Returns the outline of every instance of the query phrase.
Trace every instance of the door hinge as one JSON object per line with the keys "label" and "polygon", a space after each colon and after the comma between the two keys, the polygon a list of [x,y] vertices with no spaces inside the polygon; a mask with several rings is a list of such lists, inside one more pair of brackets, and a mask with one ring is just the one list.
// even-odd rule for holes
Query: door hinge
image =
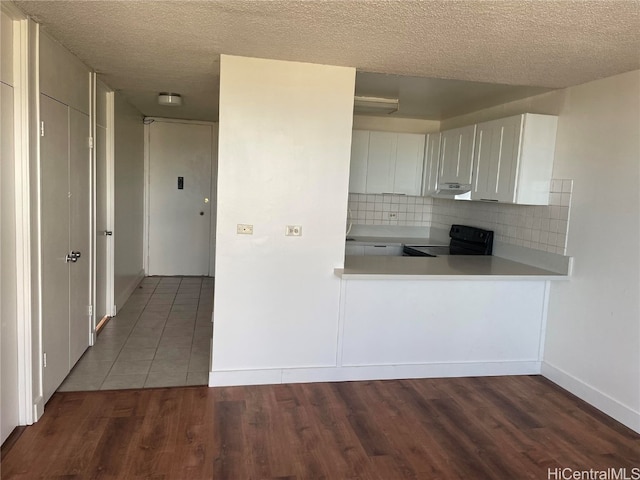
{"label": "door hinge", "polygon": [[41,121],[40,130],[40,136],[43,137],[45,136],[45,125],[44,121]]}
{"label": "door hinge", "polygon": [[89,316],[93,315],[93,306],[91,305],[89,305],[87,309],[88,310],[88,314]]}
{"label": "door hinge", "polygon": [[43,368],[46,368],[47,366],[47,354],[45,353],[43,353]]}
{"label": "door hinge", "polygon": [[91,149],[95,148],[94,147],[94,141],[93,137],[88,137],[88,147]]}

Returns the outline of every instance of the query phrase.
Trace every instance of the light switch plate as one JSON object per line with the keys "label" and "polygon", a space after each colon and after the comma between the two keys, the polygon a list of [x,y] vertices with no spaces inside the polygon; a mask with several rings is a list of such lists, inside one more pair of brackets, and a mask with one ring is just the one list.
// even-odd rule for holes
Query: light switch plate
{"label": "light switch plate", "polygon": [[301,236],[302,234],[302,226],[300,225],[287,225],[285,233],[286,236]]}
{"label": "light switch plate", "polygon": [[237,234],[241,234],[252,235],[253,233],[253,225],[251,224],[237,224]]}

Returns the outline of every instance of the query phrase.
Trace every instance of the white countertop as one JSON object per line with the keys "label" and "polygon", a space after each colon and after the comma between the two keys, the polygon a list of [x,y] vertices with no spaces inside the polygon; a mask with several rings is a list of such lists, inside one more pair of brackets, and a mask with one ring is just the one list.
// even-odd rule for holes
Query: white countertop
{"label": "white countertop", "polygon": [[472,256],[448,255],[436,257],[367,256],[345,256],[345,268],[338,268],[334,271],[336,275],[345,280],[565,280],[570,277],[565,275],[494,256]]}

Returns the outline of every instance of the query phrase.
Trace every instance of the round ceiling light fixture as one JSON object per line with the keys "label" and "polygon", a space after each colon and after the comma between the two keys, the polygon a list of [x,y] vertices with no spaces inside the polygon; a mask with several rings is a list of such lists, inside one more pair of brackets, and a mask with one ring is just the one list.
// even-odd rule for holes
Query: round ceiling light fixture
{"label": "round ceiling light fixture", "polygon": [[182,106],[182,98],[180,94],[175,93],[161,92],[158,96],[158,104],[165,106]]}

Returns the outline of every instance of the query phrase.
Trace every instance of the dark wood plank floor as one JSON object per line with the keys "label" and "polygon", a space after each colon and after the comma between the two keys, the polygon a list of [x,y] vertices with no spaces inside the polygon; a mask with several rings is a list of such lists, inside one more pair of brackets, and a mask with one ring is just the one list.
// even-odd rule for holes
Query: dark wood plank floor
{"label": "dark wood plank floor", "polygon": [[306,384],[220,388],[194,387],[117,391],[56,393],[47,406],[42,420],[27,428],[1,461],[2,479],[70,478],[93,479],[338,479],[547,479],[549,468],[598,469],[640,467],[640,436],[538,376],[520,377],[467,378]]}

